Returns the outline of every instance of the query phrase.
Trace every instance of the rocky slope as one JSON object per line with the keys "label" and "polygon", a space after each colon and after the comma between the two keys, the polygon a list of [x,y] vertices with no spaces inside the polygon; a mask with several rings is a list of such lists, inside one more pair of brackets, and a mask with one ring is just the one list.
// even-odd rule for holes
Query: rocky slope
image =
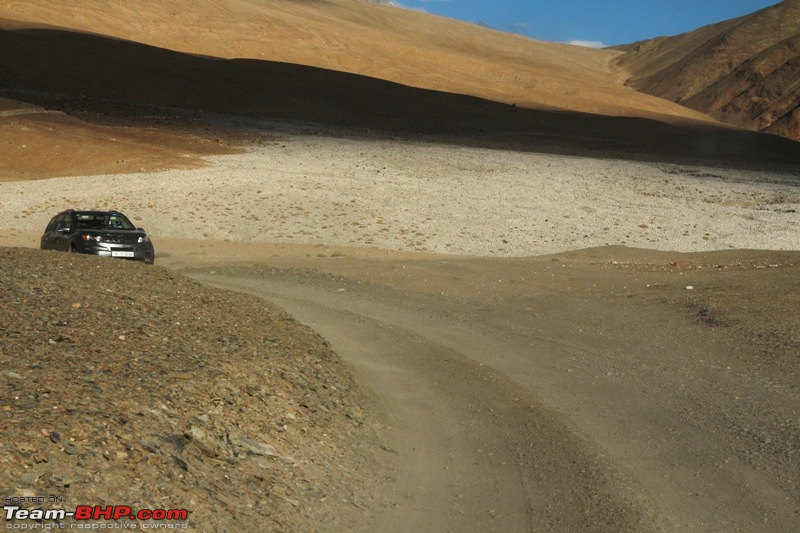
{"label": "rocky slope", "polygon": [[348,518],[370,505],[370,496],[350,481],[357,470],[369,480],[376,440],[362,395],[326,341],[279,310],[253,297],[212,289],[161,268],[85,256],[0,247],[0,483],[5,498],[54,497],[63,509],[72,510],[78,505],[125,505],[134,509],[187,509],[189,526],[204,531],[232,531],[246,523],[258,523],[262,531],[315,531],[327,522],[326,531],[348,529]]}
{"label": "rocky slope", "polygon": [[737,126],[774,133],[800,141],[800,0],[786,0],[781,3],[750,15],[708,26],[674,37],[663,37],[620,47],[625,53],[615,60],[629,74],[628,85],[644,92],[676,102]]}

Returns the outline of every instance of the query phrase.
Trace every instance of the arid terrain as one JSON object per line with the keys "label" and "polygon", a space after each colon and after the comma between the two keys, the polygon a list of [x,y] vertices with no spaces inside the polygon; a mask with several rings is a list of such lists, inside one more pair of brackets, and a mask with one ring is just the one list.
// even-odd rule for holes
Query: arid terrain
{"label": "arid terrain", "polygon": [[776,5],[746,16],[712,25],[674,37],[663,37],[619,47],[625,54],[615,58],[615,62],[631,75],[627,82],[632,87],[700,111],[730,124],[800,140],[800,13],[800,0],[786,0]]}
{"label": "arid terrain", "polygon": [[[742,129],[624,84],[639,65],[623,63],[632,51],[593,50],[536,41],[384,5],[351,0],[118,3],[10,1],[0,6],[0,457],[0,494],[12,503],[69,509],[82,505],[188,510],[188,520],[169,523],[201,531],[796,531],[800,518],[800,170],[800,145],[788,139]],[[36,250],[42,230],[54,213],[69,208],[120,209],[149,232],[156,249],[156,266]],[[657,41],[638,50],[659,49],[666,65],[677,58]],[[767,14],[747,18],[750,36]]]}
{"label": "arid terrain", "polygon": [[[747,163],[798,164],[796,143],[727,126],[708,115],[630,88],[623,83],[631,74],[616,63],[624,53],[542,42],[407,10],[349,0],[302,2],[282,0],[238,0],[221,4],[184,0],[167,4],[129,2],[122,4],[84,0],[80,2],[6,2],[0,7],[0,61],[3,80],[0,127],[0,179],[70,175],[127,172],[196,165],[195,156],[203,147],[213,154],[230,148],[218,144],[239,139],[246,128],[279,128],[287,121],[311,122],[323,129],[346,127],[358,135],[431,135],[454,144],[509,147],[533,152],[588,153],[598,157],[652,158],[741,166]],[[138,144],[128,130],[109,130],[106,126],[127,127],[146,127],[147,136]],[[220,115],[239,117],[227,131],[217,130]],[[153,142],[158,135],[168,135],[163,145]],[[81,133],[79,151],[72,131]],[[64,123],[75,118],[84,124]]]}

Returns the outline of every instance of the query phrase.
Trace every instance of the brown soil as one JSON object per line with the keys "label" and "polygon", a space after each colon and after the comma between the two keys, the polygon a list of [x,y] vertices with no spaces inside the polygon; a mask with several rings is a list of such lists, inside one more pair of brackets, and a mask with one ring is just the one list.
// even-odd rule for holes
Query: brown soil
{"label": "brown soil", "polygon": [[[618,530],[793,531],[797,521],[800,431],[795,414],[800,404],[796,358],[800,344],[796,297],[800,256],[796,253],[734,251],[702,254],[665,253],[610,247],[530,259],[487,259],[388,254],[353,250],[305,257],[301,250],[271,248],[273,253],[249,256],[261,266],[215,267],[187,272],[203,281],[269,298],[321,332],[383,400],[398,452],[392,509],[377,518],[378,531],[431,531]],[[178,247],[171,261],[184,261]]]}
{"label": "brown soil", "polygon": [[[270,306],[240,294],[217,292],[166,270],[108,260],[15,249],[4,251],[4,310],[3,355],[7,376],[4,436],[4,471],[16,494],[67,495],[70,504],[99,502],[191,509],[190,523],[204,530],[228,530],[267,518],[273,530],[380,531],[626,530],[792,531],[797,518],[798,386],[797,303],[800,257],[794,252],[728,252],[681,254],[610,247],[530,259],[481,259],[351,249],[220,243],[198,255],[196,245],[171,241],[158,261],[206,282],[268,298],[323,334],[371,394],[361,393],[323,340]],[[65,269],[76,272],[65,284]]]}
{"label": "brown soil", "polygon": [[53,112],[18,101],[0,98],[0,181],[13,181],[63,176],[152,172],[169,168],[199,168],[207,165],[201,157],[213,154],[235,153],[239,151],[220,139],[212,140],[211,135],[197,136],[170,129],[117,127],[92,124],[59,112]]}

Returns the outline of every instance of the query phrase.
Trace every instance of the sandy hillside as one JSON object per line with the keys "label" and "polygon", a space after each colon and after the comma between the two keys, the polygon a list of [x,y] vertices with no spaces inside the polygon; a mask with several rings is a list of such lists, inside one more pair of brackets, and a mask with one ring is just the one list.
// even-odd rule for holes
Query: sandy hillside
{"label": "sandy hillside", "polygon": [[709,119],[701,114],[624,87],[609,76],[611,59],[620,52],[589,49],[533,40],[435,16],[387,6],[368,4],[355,0],[336,0],[325,2],[300,2],[281,0],[235,0],[223,3],[181,0],[167,4],[137,1],[121,4],[90,0],[78,2],[35,1],[4,4],[0,9],[0,18],[18,22],[17,27],[38,27],[44,25],[108,36],[181,52],[223,58],[242,58],[277,61],[319,67],[382,79],[416,87],[470,95],[525,107],[565,109],[612,115],[649,116],[674,116],[704,121]]}
{"label": "sandy hillside", "polygon": [[47,177],[104,173],[129,173],[161,170],[167,168],[199,168],[209,164],[201,157],[213,154],[234,153],[236,149],[209,138],[152,128],[124,128],[92,124],[55,110],[49,110],[16,100],[0,98],[0,154],[0,181],[34,179]]}
{"label": "sandy hillside", "polygon": [[[593,50],[537,41],[402,9],[347,0],[319,3],[272,1],[215,4],[185,0],[175,5],[29,2],[0,5],[0,48],[15,51],[0,56],[8,98],[0,122],[2,172],[5,179],[179,168],[199,164],[191,158],[230,149],[219,145],[252,141],[249,130],[284,129],[283,123],[300,121],[362,132],[380,130],[383,135],[432,134],[453,143],[555,153],[589,153],[594,156],[670,160],[711,160],[736,166],[748,161],[794,164],[800,156],[796,143],[734,130],[698,113],[622,86],[612,60],[621,52]],[[79,122],[49,114],[21,112],[32,107],[67,113]],[[95,130],[96,126],[136,127],[123,131]],[[39,146],[38,157],[30,159],[28,146]],[[167,137],[156,140],[156,130],[167,131]],[[128,144],[121,151],[117,144],[122,136]],[[249,117],[250,122],[225,117]]]}

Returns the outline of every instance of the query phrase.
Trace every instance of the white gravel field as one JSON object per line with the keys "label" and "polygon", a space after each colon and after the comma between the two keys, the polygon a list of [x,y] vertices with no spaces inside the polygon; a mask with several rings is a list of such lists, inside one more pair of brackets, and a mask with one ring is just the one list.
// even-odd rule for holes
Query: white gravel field
{"label": "white gravel field", "polygon": [[674,251],[702,251],[734,248],[800,250],[800,175],[748,172],[737,170],[535,154],[415,142],[288,135],[271,144],[251,148],[247,154],[209,158],[209,168],[123,175],[74,177],[0,184],[0,227],[3,233],[40,232],[55,213],[64,209],[121,209],[156,238],[163,237],[356,246],[483,256],[521,256],[540,255],[609,244]]}

